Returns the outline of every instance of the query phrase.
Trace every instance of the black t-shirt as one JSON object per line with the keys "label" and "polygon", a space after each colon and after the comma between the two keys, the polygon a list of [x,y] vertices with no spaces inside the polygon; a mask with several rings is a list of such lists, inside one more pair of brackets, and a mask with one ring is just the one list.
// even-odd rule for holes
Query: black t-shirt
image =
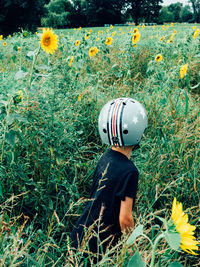
{"label": "black t-shirt", "polygon": [[[119,216],[121,200],[125,200],[125,196],[135,199],[137,190],[139,173],[135,165],[126,156],[119,152],[109,149],[100,159],[95,170],[93,178],[93,184],[91,189],[90,198],[82,214],[78,220],[71,234],[71,238],[73,242],[72,245],[77,248],[78,246],[78,241],[81,242],[84,235],[84,227],[87,231],[91,225],[98,219],[101,212],[101,220],[92,228],[92,231],[99,232],[99,237],[101,241],[106,239],[107,237],[112,236],[113,238],[112,244],[114,245],[118,240],[122,234],[119,222]],[[91,251],[96,252],[97,248],[97,238],[94,237],[90,240],[89,244]],[[110,240],[109,241],[104,243],[103,246],[104,252]],[[103,211],[101,209],[103,205]],[[78,235],[78,240],[77,239],[77,233]]]}

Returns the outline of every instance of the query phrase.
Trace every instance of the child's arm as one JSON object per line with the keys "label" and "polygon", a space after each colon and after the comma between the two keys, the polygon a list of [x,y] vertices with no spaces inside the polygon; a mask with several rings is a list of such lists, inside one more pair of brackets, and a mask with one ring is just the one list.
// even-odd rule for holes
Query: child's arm
{"label": "child's arm", "polygon": [[119,221],[121,229],[121,231],[123,231],[125,230],[127,234],[134,226],[134,223],[132,213],[133,202],[133,198],[127,197],[126,196],[124,201],[121,201],[119,217]]}

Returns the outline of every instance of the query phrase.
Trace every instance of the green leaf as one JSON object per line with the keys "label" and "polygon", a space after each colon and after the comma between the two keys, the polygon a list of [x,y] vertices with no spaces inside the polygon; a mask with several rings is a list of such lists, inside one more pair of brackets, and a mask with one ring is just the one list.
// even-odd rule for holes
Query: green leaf
{"label": "green leaf", "polygon": [[8,142],[12,145],[14,146],[15,142],[16,131],[12,130],[10,130],[10,131],[5,133],[5,137]]}
{"label": "green leaf", "polygon": [[185,267],[183,265],[178,262],[174,262],[172,263],[167,267]]}
{"label": "green leaf", "polygon": [[164,234],[165,236],[165,238],[167,242],[170,246],[172,249],[177,250],[179,248],[181,241],[181,237],[179,233],[175,233],[174,231],[174,233],[166,231]]}
{"label": "green leaf", "polygon": [[0,196],[3,197],[3,192],[2,187],[0,182]]}
{"label": "green leaf", "polygon": [[91,73],[91,69],[89,65],[87,65],[86,69],[87,73]]}
{"label": "green leaf", "polygon": [[10,125],[14,122],[14,117],[11,113],[11,115],[6,116],[6,120],[9,126]]}
{"label": "green leaf", "polygon": [[142,259],[138,251],[132,256],[132,257],[129,261],[127,267],[145,267],[146,265]]}
{"label": "green leaf", "polygon": [[29,72],[25,72],[22,70],[20,70],[15,74],[14,79],[16,80],[24,78],[28,73]]}
{"label": "green leaf", "polygon": [[15,114],[14,117],[17,121],[22,122],[28,123],[28,120],[24,117],[18,114]]}
{"label": "green leaf", "polygon": [[127,245],[131,245],[135,240],[137,237],[143,234],[143,225],[140,225],[136,227],[126,242]]}
{"label": "green leaf", "polygon": [[8,105],[8,101],[0,100],[0,103],[4,105],[2,106],[7,106]]}
{"label": "green leaf", "polygon": [[11,57],[14,63],[16,62],[16,56],[15,55]]}
{"label": "green leaf", "polygon": [[28,57],[31,57],[36,55],[37,54],[37,50],[33,51],[29,51],[27,54]]}

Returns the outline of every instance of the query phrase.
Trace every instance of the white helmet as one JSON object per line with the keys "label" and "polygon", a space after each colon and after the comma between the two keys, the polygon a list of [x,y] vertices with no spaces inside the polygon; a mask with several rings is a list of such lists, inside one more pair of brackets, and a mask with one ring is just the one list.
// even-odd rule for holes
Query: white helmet
{"label": "white helmet", "polygon": [[103,143],[120,147],[123,146],[137,145],[140,141],[143,133],[147,125],[147,119],[146,112],[142,105],[137,101],[131,98],[118,98],[113,100],[112,100],[105,104],[100,113],[98,123],[99,131],[101,139]]}

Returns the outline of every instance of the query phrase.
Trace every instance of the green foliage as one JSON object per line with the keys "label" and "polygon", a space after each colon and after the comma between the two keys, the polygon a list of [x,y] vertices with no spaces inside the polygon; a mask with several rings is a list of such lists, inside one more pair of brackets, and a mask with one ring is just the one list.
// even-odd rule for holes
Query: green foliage
{"label": "green foliage", "polygon": [[[91,187],[93,171],[100,156],[105,150],[100,141],[97,128],[97,120],[100,109],[110,99],[118,97],[129,96],[139,100],[145,107],[148,113],[148,128],[142,141],[140,151],[136,151],[132,158],[140,171],[138,198],[134,215],[137,223],[144,225],[136,227],[130,238],[135,255],[135,241],[142,259],[149,263],[149,244],[146,237],[154,241],[161,227],[154,215],[169,216],[173,197],[177,196],[188,208],[188,212],[194,225],[198,225],[199,173],[199,75],[199,37],[194,41],[192,25],[176,25],[167,29],[147,27],[140,30],[141,39],[135,48],[131,43],[133,28],[93,28],[88,40],[85,40],[85,33],[91,29],[80,29],[58,32],[59,48],[53,55],[47,55],[41,48],[39,53],[40,34],[22,33],[0,41],[0,77],[1,81],[0,108],[0,185],[1,215],[1,221],[12,222],[12,235],[8,237],[3,223],[0,224],[1,257],[8,265],[22,260],[29,265],[41,266],[66,263],[66,265],[79,263],[84,251],[72,253],[70,246],[69,234],[77,218],[82,212]],[[161,266],[169,265],[173,258],[191,267],[197,258],[173,253],[163,242],[157,249],[163,252],[158,254],[155,259],[160,258]],[[127,259],[127,240],[123,240],[121,247],[109,249],[102,259],[103,264],[121,266]],[[179,74],[180,66],[189,63],[187,76],[180,80]],[[95,45],[100,50],[95,57],[89,57],[88,50]],[[108,37],[114,33],[112,46],[107,47],[104,40]],[[175,28],[177,32],[172,43],[165,43]],[[168,243],[177,248],[177,240],[168,235]],[[161,52],[164,61],[155,62],[155,56]],[[16,201],[5,204],[13,195],[17,196]],[[23,224],[22,238],[16,238]],[[70,68],[69,64],[71,56],[75,56]],[[166,37],[165,41],[158,41],[164,34]],[[75,40],[80,40],[80,46],[75,46]],[[18,247],[18,252],[14,254],[14,246]],[[16,241],[23,239],[23,246]],[[22,212],[28,219],[21,217]],[[7,46],[1,45],[6,40]],[[117,253],[111,258],[113,252]],[[98,33],[100,29],[103,33]]]}
{"label": "green foliage", "polygon": [[194,17],[194,21],[198,23],[200,22],[200,0],[189,0],[189,1],[191,4],[193,9]]}
{"label": "green foliage", "polygon": [[128,267],[133,267],[135,266],[140,267],[144,267],[146,266],[144,262],[143,262],[141,257],[138,251],[132,256],[132,257],[129,262],[127,266]]}
{"label": "green foliage", "polygon": [[183,22],[191,22],[193,19],[193,12],[192,14],[190,6],[187,5],[183,7],[180,14],[180,21]]}
{"label": "green foliage", "polygon": [[155,0],[157,1],[152,0],[148,1],[144,0],[138,0],[134,1],[130,0],[126,0],[128,10],[127,11],[129,15],[130,13],[133,19],[137,26],[140,22],[157,22],[158,14],[159,16],[159,11],[161,8],[161,6],[162,0]]}
{"label": "green foliage", "polygon": [[48,5],[45,6],[46,10],[46,14],[45,17],[42,18],[42,25],[55,28],[61,28],[70,27],[71,25],[70,17],[73,9],[72,3],[70,1],[66,0],[51,0]]}
{"label": "green foliage", "polygon": [[88,3],[88,15],[87,13],[88,19],[88,26],[95,26],[99,25],[102,26],[105,24],[111,24],[122,23],[122,20],[121,11],[124,5],[125,1],[123,0],[110,0],[112,1],[104,0],[89,0]]}
{"label": "green foliage", "polygon": [[175,20],[175,18],[173,12],[170,12],[168,9],[168,7],[163,7],[160,12],[159,17],[159,23],[161,23],[174,22]]}
{"label": "green foliage", "polygon": [[0,5],[0,33],[4,35],[13,34],[11,33],[16,32],[20,30],[20,29],[24,29],[28,30],[35,31],[36,27],[40,25],[40,18],[44,11],[44,4],[48,2],[48,0],[25,1],[19,0],[1,0]]}
{"label": "green foliage", "polygon": [[137,226],[131,234],[129,238],[126,243],[128,245],[132,244],[138,236],[139,236],[143,234],[143,225],[138,225],[140,226]]}
{"label": "green foliage", "polygon": [[188,5],[184,6],[179,2],[178,2],[174,4],[170,4],[169,6],[165,6],[160,10],[159,17],[158,19],[159,23],[176,22],[193,22],[196,20],[195,17],[195,11],[193,14],[192,11],[191,6]]}
{"label": "green foliage", "polygon": [[180,14],[183,7],[183,3],[182,5],[179,1],[178,3],[172,4],[171,4],[167,7],[169,12],[170,12],[172,13],[174,17],[174,21],[178,22],[180,18]]}
{"label": "green foliage", "polygon": [[171,263],[168,267],[182,267],[185,266],[177,262],[175,262]]}

